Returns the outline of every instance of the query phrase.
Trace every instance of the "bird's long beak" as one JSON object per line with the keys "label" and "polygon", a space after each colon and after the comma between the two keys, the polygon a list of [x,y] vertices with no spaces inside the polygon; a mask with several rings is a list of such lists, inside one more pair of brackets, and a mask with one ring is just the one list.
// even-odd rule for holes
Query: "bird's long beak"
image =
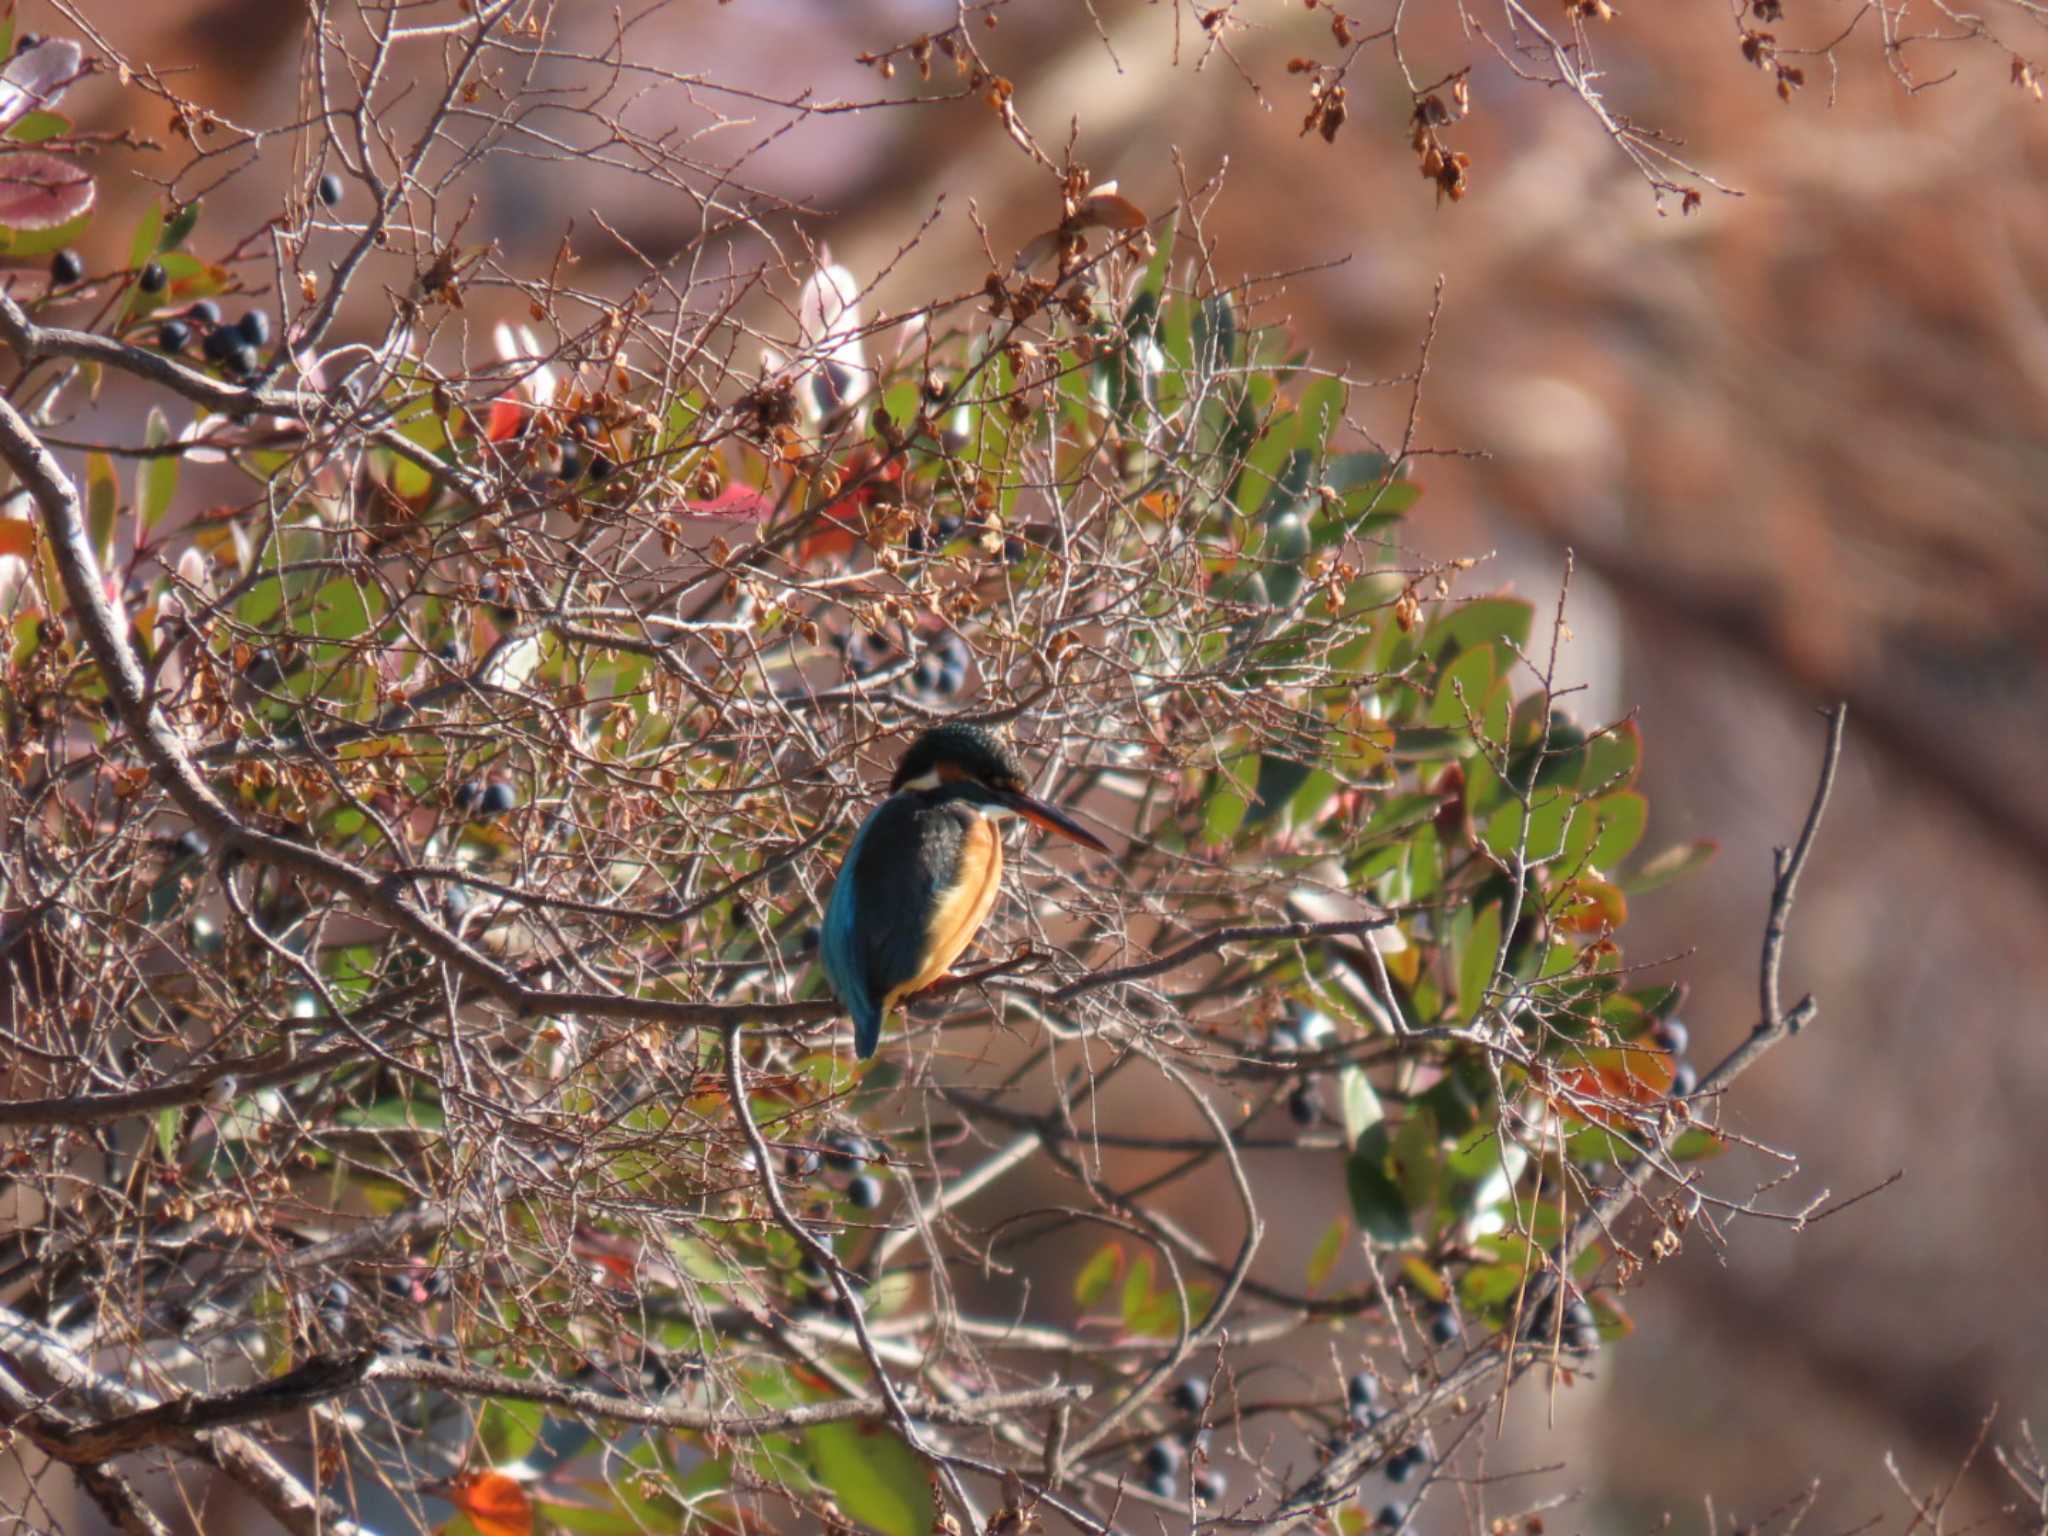
{"label": "bird's long beak", "polygon": [[1005,807],[1045,830],[1059,833],[1094,850],[1106,853],[1110,851],[1104,842],[1059,809],[1017,791],[999,791],[999,799]]}

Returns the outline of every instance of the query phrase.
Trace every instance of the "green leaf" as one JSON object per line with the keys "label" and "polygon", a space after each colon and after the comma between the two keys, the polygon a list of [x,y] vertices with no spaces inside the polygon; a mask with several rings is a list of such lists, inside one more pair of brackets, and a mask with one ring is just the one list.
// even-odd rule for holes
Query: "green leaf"
{"label": "green leaf", "polygon": [[1473,918],[1463,938],[1463,948],[1457,957],[1458,1003],[1461,1021],[1468,1024],[1477,1018],[1483,1009],[1493,976],[1501,940],[1502,916],[1500,903],[1490,903]]}
{"label": "green leaf", "polygon": [[487,1399],[478,1420],[478,1437],[488,1453],[492,1465],[499,1466],[522,1459],[538,1443],[546,1414],[542,1404],[509,1399]]}
{"label": "green leaf", "polygon": [[1354,1216],[1365,1233],[1375,1241],[1392,1245],[1406,1244],[1414,1235],[1409,1206],[1390,1170],[1390,1143],[1384,1120],[1366,1130],[1346,1165],[1347,1188]]}
{"label": "green leaf", "polygon": [[1366,1133],[1384,1120],[1384,1108],[1364,1069],[1356,1064],[1348,1064],[1339,1071],[1340,1111],[1348,1145],[1355,1148]]}
{"label": "green leaf", "polygon": [[62,224],[50,229],[21,229],[0,227],[0,255],[17,258],[52,254],[76,242],[90,226],[93,212],[89,209]]}
{"label": "green leaf", "polygon": [[164,226],[159,245],[160,252],[170,252],[177,250],[185,241],[196,225],[202,209],[202,201],[196,200],[179,209],[175,214],[170,215]]}
{"label": "green leaf", "polygon": [[1207,379],[1234,366],[1237,355],[1238,328],[1235,306],[1228,292],[1220,292],[1202,300],[1194,309],[1191,320],[1192,352],[1191,364],[1198,378]]}
{"label": "green leaf", "polygon": [[1264,515],[1265,523],[1258,553],[1263,562],[1262,572],[1270,598],[1277,606],[1288,607],[1294,603],[1304,583],[1302,565],[1314,547],[1298,505],[1291,503],[1277,510],[1269,506]]}
{"label": "green leaf", "polygon": [[1400,1187],[1405,1205],[1411,1213],[1426,1212],[1434,1205],[1443,1169],[1437,1117],[1425,1107],[1416,1107],[1394,1141],[1391,1158],[1392,1172]]}
{"label": "green leaf", "polygon": [[1312,1294],[1325,1284],[1342,1256],[1349,1233],[1349,1223],[1340,1216],[1326,1230],[1313,1252],[1308,1263],[1306,1278],[1308,1291]]}
{"label": "green leaf", "polygon": [[118,509],[119,493],[111,456],[95,450],[87,455],[86,470],[89,531],[92,543],[103,564],[110,560],[113,547],[113,530]]}
{"label": "green leaf", "polygon": [[1256,789],[1248,819],[1255,825],[1274,817],[1290,804],[1296,794],[1309,779],[1313,771],[1309,766],[1287,757],[1266,753],[1259,758]]}
{"label": "green leaf", "polygon": [[[1163,1289],[1148,1301],[1126,1324],[1128,1332],[1143,1337],[1161,1338],[1177,1336],[1183,1325],[1182,1296],[1170,1289]],[[1186,1286],[1186,1325],[1192,1328],[1204,1318],[1213,1304],[1215,1293],[1212,1286],[1191,1283]]]}
{"label": "green leaf", "polygon": [[[134,505],[145,536],[158,526],[174,497],[180,474],[181,460],[175,453],[141,459],[136,470]],[[168,423],[160,407],[152,405],[147,414],[144,435],[145,447],[156,448],[166,444],[172,439]]]}
{"label": "green leaf", "polygon": [[58,113],[36,110],[25,114],[8,132],[6,137],[11,142],[27,145],[40,143],[69,132],[72,127],[71,120]]}
{"label": "green leaf", "polygon": [[1245,759],[1217,770],[1204,811],[1202,840],[1209,843],[1223,843],[1232,839],[1244,821],[1251,799],[1236,776],[1245,767]]}
{"label": "green leaf", "polygon": [[1429,726],[1465,729],[1469,720],[1483,722],[1497,673],[1497,653],[1492,645],[1484,644],[1465,649],[1443,670],[1427,719]]}
{"label": "green leaf", "polygon": [[1234,489],[1234,498],[1239,510],[1249,516],[1258,512],[1281,477],[1283,469],[1291,457],[1295,435],[1290,411],[1276,410],[1270,419],[1261,419],[1247,400],[1244,407],[1252,433],[1243,456],[1243,470]]}
{"label": "green leaf", "polygon": [[1711,839],[1701,839],[1676,845],[1652,857],[1622,883],[1624,890],[1631,896],[1647,892],[1681,878],[1704,866],[1718,853],[1719,843]]}
{"label": "green leaf", "polygon": [[1576,782],[1578,787],[1588,793],[1602,793],[1623,789],[1633,783],[1640,768],[1641,738],[1639,727],[1631,719],[1587,739],[1583,751],[1583,764]]}
{"label": "green leaf", "polygon": [[1349,389],[1341,378],[1325,377],[1317,380],[1305,390],[1297,415],[1297,427],[1294,445],[1297,453],[1312,463],[1320,461],[1330,437],[1342,423]]}
{"label": "green leaf", "polygon": [[1120,1313],[1125,1327],[1138,1332],[1138,1324],[1152,1298],[1154,1289],[1154,1259],[1150,1253],[1141,1253],[1126,1269],[1120,1299]]}
{"label": "green leaf", "polygon": [[1649,811],[1647,799],[1636,791],[1621,791],[1601,798],[1584,807],[1578,819],[1594,828],[1589,854],[1591,864],[1603,870],[1612,870],[1636,847],[1646,830]]}
{"label": "green leaf", "polygon": [[1521,1287],[1524,1273],[1522,1266],[1515,1264],[1495,1264],[1471,1267],[1459,1278],[1458,1287],[1461,1304],[1469,1311],[1477,1312],[1504,1305],[1512,1300]]}
{"label": "green leaf", "polygon": [[358,638],[369,629],[373,620],[373,608],[381,615],[382,597],[375,589],[366,587],[349,578],[338,578],[323,585],[315,595],[309,627],[314,634],[327,640],[346,641]]}
{"label": "green leaf", "polygon": [[1419,1256],[1411,1255],[1402,1258],[1401,1265],[1404,1276],[1417,1293],[1432,1301],[1443,1302],[1449,1298],[1449,1289],[1440,1274]]}
{"label": "green leaf", "polygon": [[166,1164],[174,1164],[176,1160],[176,1148],[178,1133],[183,1113],[177,1106],[168,1106],[158,1112],[155,1121],[155,1132],[160,1153]]}
{"label": "green leaf", "polygon": [[1111,1240],[1098,1250],[1084,1267],[1074,1283],[1074,1297],[1083,1308],[1092,1308],[1105,1298],[1123,1266],[1123,1252],[1120,1243]]}
{"label": "green leaf", "polygon": [[1725,1142],[1712,1132],[1696,1127],[1683,1132],[1674,1140],[1669,1154],[1675,1161],[1684,1162],[1702,1160],[1718,1156],[1727,1149]]}
{"label": "green leaf", "polygon": [[886,1536],[931,1536],[936,1514],[928,1480],[921,1464],[895,1432],[875,1425],[840,1423],[814,1426],[806,1430],[803,1439],[814,1477],[830,1491],[844,1515]]}
{"label": "green leaf", "polygon": [[1425,655],[1434,656],[1453,646],[1462,651],[1476,646],[1507,641],[1518,647],[1526,647],[1533,621],[1533,606],[1524,600],[1507,598],[1484,598],[1456,605],[1432,622],[1425,635],[1422,648]]}
{"label": "green leaf", "polygon": [[[128,264],[131,271],[139,271],[156,253],[163,229],[164,215],[162,200],[155,200],[139,221],[130,246]],[[143,313],[169,298],[168,291],[153,295],[143,293],[139,284],[129,289],[124,312],[129,318]]]}
{"label": "green leaf", "polygon": [[1514,800],[1499,808],[1486,822],[1483,837],[1490,851],[1504,860],[1512,860],[1519,850],[1531,864],[1556,857],[1565,849],[1568,830],[1578,802],[1566,789],[1538,789],[1532,794],[1526,818],[1527,832],[1526,847],[1523,840],[1525,816],[1523,806]]}

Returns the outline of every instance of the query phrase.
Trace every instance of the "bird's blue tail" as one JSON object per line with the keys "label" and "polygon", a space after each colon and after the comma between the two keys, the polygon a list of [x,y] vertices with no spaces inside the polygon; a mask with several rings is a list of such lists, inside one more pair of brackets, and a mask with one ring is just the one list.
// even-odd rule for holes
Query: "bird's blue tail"
{"label": "bird's blue tail", "polygon": [[854,1021],[856,1052],[859,1059],[865,1060],[873,1056],[878,1047],[883,1025],[883,1014],[881,1009],[864,997],[848,1005]]}
{"label": "bird's blue tail", "polygon": [[856,948],[850,853],[829,901],[821,936],[821,959],[832,989],[853,1018],[857,1056],[864,1060],[872,1056],[878,1047],[883,1025],[883,1009],[868,991],[865,961]]}

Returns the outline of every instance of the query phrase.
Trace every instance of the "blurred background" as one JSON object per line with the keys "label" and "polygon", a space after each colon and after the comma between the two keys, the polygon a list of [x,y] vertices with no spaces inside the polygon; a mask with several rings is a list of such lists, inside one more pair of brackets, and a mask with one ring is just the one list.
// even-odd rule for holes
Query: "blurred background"
{"label": "blurred background", "polygon": [[[1055,158],[1074,124],[1077,159],[1153,214],[1229,166],[1206,220],[1218,279],[1275,275],[1261,319],[1288,327],[1321,364],[1396,383],[1353,395],[1356,424],[1397,444],[1437,280],[1445,293],[1418,424],[1427,491],[1406,534],[1422,554],[1487,556],[1460,591],[1513,587],[1548,611],[1572,547],[1569,671],[1588,686],[1576,714],[1642,720],[1654,846],[1709,835],[1723,846],[1706,872],[1637,906],[1630,957],[1672,956],[1703,1067],[1752,1026],[1772,844],[1791,840],[1810,795],[1827,701],[1851,705],[1843,782],[1793,921],[1787,985],[1819,997],[1819,1022],[1740,1085],[1725,1122],[1800,1164],[1765,1203],[1784,1212],[1902,1180],[1808,1229],[1751,1218],[1694,1224],[1682,1252],[1628,1297],[1641,1330],[1566,1391],[1527,1390],[1488,1470],[1570,1466],[1487,1495],[1492,1510],[1576,1492],[1552,1528],[1628,1531],[1751,1524],[1819,1483],[1811,1531],[1908,1519],[1884,1456],[1923,1494],[1956,1476],[1988,1412],[2005,1440],[2028,1414],[2048,1432],[2048,1042],[2040,999],[2048,985],[2048,800],[2037,791],[2048,735],[2048,109],[2012,86],[2000,44],[1914,45],[1888,62],[1871,14],[1784,104],[1723,6],[1631,7],[1591,32],[1611,110],[1686,143],[1682,154],[1742,195],[1708,193],[1690,217],[1652,192],[1578,99],[1516,78],[1487,39],[1506,36],[1499,10],[1410,3],[1401,42],[1419,82],[1471,66],[1472,117],[1445,132],[1471,159],[1469,196],[1441,206],[1408,145],[1409,95],[1380,43],[1349,75],[1349,120],[1332,145],[1300,132],[1306,92],[1289,59],[1335,60],[1328,8],[1274,0],[1232,6],[1214,47],[1191,6],[1098,0],[1004,6],[980,45]],[[798,222],[890,306],[978,288],[988,267],[977,216],[1001,260],[1059,217],[1055,189],[982,103],[803,117],[772,103],[928,95],[957,86],[854,62],[956,19],[952,4],[886,0],[682,4],[633,36],[636,62],[762,94],[650,90],[632,119],[699,135],[707,163],[777,136],[747,162],[748,184],[812,210]],[[128,58],[183,69],[176,88],[245,126],[289,121],[299,100],[303,10],[271,0],[161,0],[83,10]],[[494,160],[465,242],[495,238],[508,265],[540,266],[575,220],[582,287],[630,282],[629,257],[593,232],[593,211],[652,259],[677,251],[693,224],[637,183],[576,165]],[[210,229],[254,229],[298,170],[283,139],[209,205]],[[1344,1200],[1339,1165],[1300,1164],[1302,1227],[1273,1234],[1272,1262],[1292,1273]],[[84,126],[172,137],[142,94],[81,87],[66,103]],[[118,266],[148,183],[107,176],[87,264]],[[1792,0],[1774,29],[1787,46],[1826,41],[1859,14],[1851,5]],[[2010,1499],[1987,1452],[1961,1475],[1952,1529]],[[610,7],[569,7],[553,40],[599,54],[612,36]],[[1782,1165],[1736,1154],[1713,1170],[1716,1192],[1740,1201]],[[1440,1493],[1418,1528],[1458,1528],[1456,1500]],[[1328,1373],[1326,1341],[1303,1338],[1303,1367]],[[23,27],[68,29],[30,2]],[[1385,9],[1353,4],[1363,33]]]}

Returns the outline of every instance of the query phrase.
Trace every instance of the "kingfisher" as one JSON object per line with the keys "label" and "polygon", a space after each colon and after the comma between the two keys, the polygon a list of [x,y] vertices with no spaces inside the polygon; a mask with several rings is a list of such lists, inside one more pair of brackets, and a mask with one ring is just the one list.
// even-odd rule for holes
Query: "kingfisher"
{"label": "kingfisher", "polygon": [[990,732],[956,721],[926,731],[904,752],[891,780],[889,797],[862,823],[842,865],[826,913],[821,942],[823,965],[833,990],[853,1017],[857,1056],[867,1060],[877,1049],[885,1016],[902,1000],[936,983],[971,942],[996,903],[1003,863],[1000,818],[1014,815],[1106,854],[1107,845],[1059,809],[1031,797],[1016,759]]}

